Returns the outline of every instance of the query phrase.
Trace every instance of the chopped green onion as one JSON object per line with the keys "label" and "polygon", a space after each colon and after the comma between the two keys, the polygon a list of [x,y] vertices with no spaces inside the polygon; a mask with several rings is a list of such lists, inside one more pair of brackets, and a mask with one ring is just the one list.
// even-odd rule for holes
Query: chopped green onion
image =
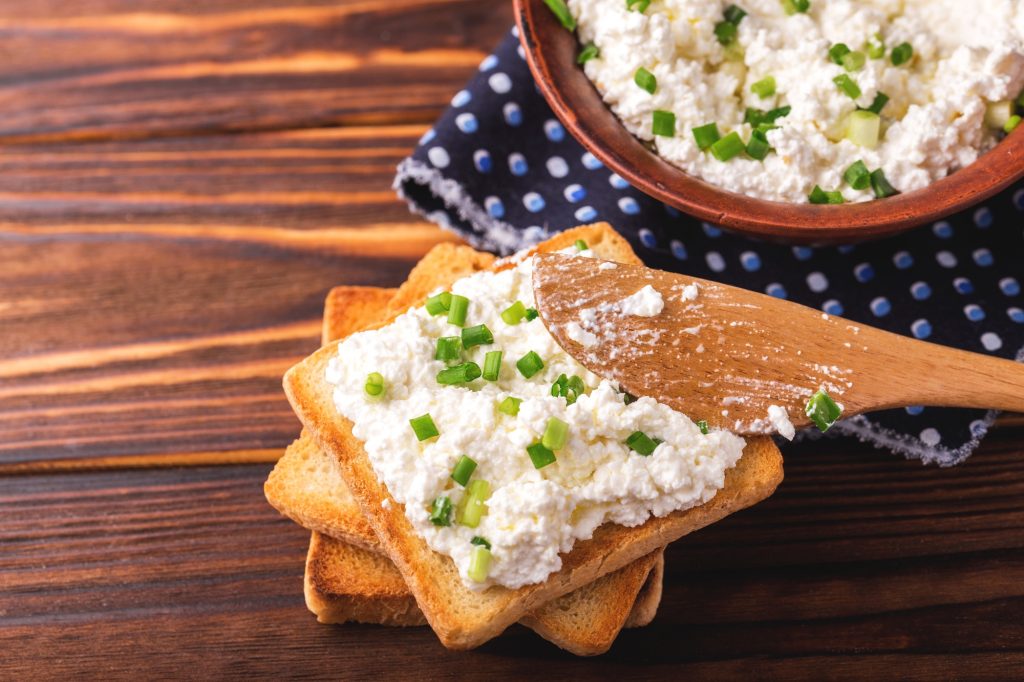
{"label": "chopped green onion", "polygon": [[580,395],[585,394],[586,388],[581,378],[575,375],[570,378],[563,372],[552,385],[551,390],[551,395],[555,397],[564,397],[569,405],[574,404]]}
{"label": "chopped green onion", "polygon": [[649,456],[654,452],[658,445],[654,440],[641,431],[634,431],[626,440],[626,445],[632,450],[643,456]]}
{"label": "chopped green onion", "polygon": [[719,43],[724,46],[731,45],[736,39],[738,33],[738,29],[736,25],[728,21],[721,21],[716,24],[714,28],[714,33]]}
{"label": "chopped green onion", "polygon": [[462,455],[457,462],[451,473],[451,478],[461,486],[466,486],[472,474],[477,467],[477,463],[472,459],[466,455]]}
{"label": "chopped green onion", "polygon": [[730,160],[745,150],[745,145],[737,132],[733,131],[711,145],[710,150],[713,156],[719,161],[726,162]]}
{"label": "chopped green onion", "polygon": [[540,442],[537,442],[527,447],[527,451],[535,469],[540,469],[555,462],[556,458],[553,452],[547,448]]}
{"label": "chopped green onion", "polygon": [[822,205],[827,204],[840,204],[844,203],[844,198],[840,191],[825,191],[820,186],[816,185],[808,196],[809,203],[814,204]]}
{"label": "chopped green onion", "polygon": [[557,451],[563,448],[567,442],[569,430],[569,425],[556,417],[550,417],[546,425],[545,431],[541,440],[541,444],[546,448],[552,451]]}
{"label": "chopped green onion", "polygon": [[871,186],[877,198],[884,198],[899,194],[899,191],[894,188],[888,181],[884,174],[883,169],[879,168],[871,173]]}
{"label": "chopped green onion", "polygon": [[451,519],[452,507],[451,502],[448,496],[439,496],[433,502],[430,510],[429,519],[435,526],[451,526]]}
{"label": "chopped green onion", "polygon": [[494,340],[491,332],[485,324],[482,324],[462,329],[461,335],[463,347],[467,350],[475,346],[492,344]]}
{"label": "chopped green onion", "polygon": [[535,308],[531,307],[526,309],[525,318],[526,321],[532,321],[538,317],[538,312]]}
{"label": "chopped green onion", "polygon": [[859,71],[864,68],[866,61],[866,55],[860,51],[851,51],[844,55],[841,60],[842,65],[845,70],[849,72]]}
{"label": "chopped green onion", "polygon": [[600,49],[593,43],[589,43],[580,52],[577,59],[577,63],[581,65],[591,60],[600,56]]}
{"label": "chopped green onion", "polygon": [[521,399],[510,396],[504,399],[498,406],[498,411],[511,416],[516,416],[519,411],[519,407],[523,399]]}
{"label": "chopped green onion", "polygon": [[870,171],[862,160],[858,160],[844,171],[844,179],[853,189],[860,190],[867,189],[870,185]]}
{"label": "chopped green onion", "polygon": [[525,306],[522,302],[517,300],[501,313],[501,317],[504,322],[509,325],[518,325],[524,318],[526,316],[527,310]]}
{"label": "chopped green onion", "polygon": [[461,342],[459,337],[455,336],[438,338],[434,359],[446,362],[460,359]]}
{"label": "chopped green onion", "polygon": [[1021,116],[1015,114],[1008,119],[1006,123],[1003,127],[1004,132],[1008,134],[1013,132],[1020,124],[1022,120]]}
{"label": "chopped green onion", "polygon": [[700,420],[696,423],[699,429],[702,434],[707,435],[709,432],[708,424],[706,420]]}
{"label": "chopped green onion", "polygon": [[833,81],[841,91],[851,98],[855,100],[860,97],[862,93],[860,88],[856,82],[845,73],[834,78]]}
{"label": "chopped green onion", "polygon": [[643,67],[639,67],[634,74],[634,82],[642,89],[653,95],[657,88],[657,81],[655,76],[649,71]]}
{"label": "chopped green onion", "polygon": [[792,107],[788,105],[766,111],[751,107],[746,108],[744,116],[744,122],[749,124],[753,127],[758,127],[772,124],[778,119],[786,116],[791,113]]}
{"label": "chopped green onion", "polygon": [[734,4],[728,6],[724,11],[724,17],[726,21],[738,26],[747,13],[746,11]]}
{"label": "chopped green onion", "polygon": [[485,354],[484,365],[482,373],[483,378],[488,381],[497,381],[499,377],[503,352],[499,350],[495,351],[490,351]]}
{"label": "chopped green onion", "polygon": [[435,316],[449,310],[452,296],[451,292],[442,292],[434,296],[429,297],[426,302],[425,308],[429,314]]}
{"label": "chopped green onion", "polygon": [[864,49],[869,57],[872,59],[880,59],[885,56],[886,48],[880,33],[876,33],[872,38],[865,42]]}
{"label": "chopped green onion", "polygon": [[752,158],[758,160],[764,160],[771,150],[771,147],[767,140],[765,133],[758,130],[754,130],[751,135],[746,147],[747,154]]}
{"label": "chopped green onion", "polygon": [[466,383],[473,381],[481,376],[481,368],[474,362],[466,362],[461,364],[441,370],[436,376],[437,383],[443,385],[454,385]]}
{"label": "chopped green onion", "polygon": [[479,536],[474,536],[470,541],[470,545],[481,546],[486,547],[489,551],[491,548],[491,543],[483,537]]}
{"label": "chopped green onion", "polygon": [[899,66],[909,61],[913,55],[913,48],[908,42],[904,42],[893,48],[890,57],[891,61],[894,66]]}
{"label": "chopped green onion", "polygon": [[871,105],[864,110],[880,115],[885,106],[890,100],[889,96],[884,93],[885,92],[878,91]]}
{"label": "chopped green onion", "polygon": [[674,113],[661,110],[655,110],[652,115],[652,135],[671,137],[675,135],[676,117]]}
{"label": "chopped green onion", "polygon": [[1014,112],[1014,102],[1011,100],[1002,100],[1004,101],[991,102],[987,104],[984,119],[985,124],[993,129],[1002,129],[1010,119]]}
{"label": "chopped green onion", "polygon": [[364,386],[364,390],[367,395],[373,397],[378,397],[383,394],[385,387],[383,376],[377,372],[371,372],[367,377]]}
{"label": "chopped green onion", "polygon": [[479,583],[486,581],[489,572],[492,555],[490,549],[484,546],[475,546],[471,553],[469,566],[467,570],[467,576],[473,581]]}
{"label": "chopped green onion", "polygon": [[842,65],[843,57],[851,52],[850,48],[845,43],[839,43],[832,45],[828,52],[829,57],[832,62],[838,65]]}
{"label": "chopped green onion", "polygon": [[544,0],[545,4],[556,17],[565,29],[573,32],[576,28],[576,22],[564,0]]}
{"label": "chopped green onion", "polygon": [[623,395],[624,404],[627,405],[631,404],[637,401],[638,397],[628,392],[624,392]]}
{"label": "chopped green onion", "polygon": [[805,413],[823,433],[832,426],[842,413],[842,408],[839,407],[825,391],[819,389],[809,400],[805,408]]}
{"label": "chopped green onion", "polygon": [[762,99],[768,98],[775,94],[776,90],[776,81],[774,77],[769,75],[751,85],[751,92],[757,95]]}
{"label": "chopped green onion", "polygon": [[628,11],[635,11],[641,13],[645,12],[648,7],[649,7],[651,0],[626,0],[627,8]]}
{"label": "chopped green onion", "polygon": [[418,440],[423,441],[438,436],[439,433],[429,413],[412,419],[410,419],[410,424]]}
{"label": "chopped green onion", "polygon": [[781,3],[786,14],[791,16],[797,13],[805,13],[809,10],[810,4],[810,0],[781,0]]}
{"label": "chopped green onion", "polygon": [[716,122],[712,122],[702,126],[691,129],[698,148],[703,151],[709,148],[715,142],[721,138]]}
{"label": "chopped green onion", "polygon": [[473,479],[466,487],[465,492],[456,509],[456,522],[464,526],[475,528],[479,525],[481,519],[488,511],[486,503],[491,494],[490,483],[482,479]]}
{"label": "chopped green onion", "polygon": [[535,351],[530,351],[516,362],[516,366],[523,376],[528,379],[535,375],[545,367],[543,361]]}
{"label": "chopped green onion", "polygon": [[447,320],[449,323],[462,327],[465,323],[468,310],[469,301],[466,297],[452,294]]}
{"label": "chopped green onion", "polygon": [[878,145],[881,127],[881,123],[879,115],[867,110],[857,110],[850,113],[847,119],[847,126],[845,137],[858,146],[873,149]]}
{"label": "chopped green onion", "polygon": [[844,203],[845,199],[842,194],[840,190],[835,190],[831,191],[826,191],[827,203],[831,205],[839,205]]}
{"label": "chopped green onion", "polygon": [[[585,251],[590,249],[586,241],[582,239],[577,239],[575,242],[575,246],[578,251]],[[525,315],[525,309],[524,312]]]}

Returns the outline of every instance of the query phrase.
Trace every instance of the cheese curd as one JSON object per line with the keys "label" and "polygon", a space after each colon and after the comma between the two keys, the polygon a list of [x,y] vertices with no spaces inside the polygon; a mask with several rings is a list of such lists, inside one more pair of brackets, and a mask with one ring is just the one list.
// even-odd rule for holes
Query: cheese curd
{"label": "cheese curd", "polygon": [[[890,184],[901,193],[919,189],[973,162],[998,142],[1003,131],[984,122],[989,104],[1015,99],[1024,87],[1024,13],[1020,0],[981,0],[968,4],[954,0],[811,0],[808,12],[786,15],[781,0],[653,0],[644,12],[628,11],[626,0],[568,0],[582,44],[596,43],[601,53],[584,64],[585,72],[629,131],[652,145],[659,155],[688,173],[729,190],[767,200],[806,202],[813,187],[840,191],[847,202],[874,199],[871,188],[857,190],[844,181],[844,171],[860,159],[871,170],[881,168]],[[764,110],[787,106],[792,108],[766,135],[773,150],[761,162],[742,154],[724,163],[698,147],[691,130],[715,121],[722,136],[735,130],[746,143],[753,129],[743,118],[748,107]],[[881,137],[875,149],[859,146],[844,136],[850,113],[871,106],[879,92],[891,98],[881,111]],[[884,58],[867,59],[862,69],[848,72],[828,58],[831,46],[841,43],[858,52],[877,34],[887,47]],[[734,45],[726,49],[713,32],[731,3],[745,10]],[[652,135],[654,110],[672,111],[677,118],[674,137]],[[633,81],[640,66],[654,74],[658,87],[652,95]],[[891,48],[906,42],[913,47],[913,57],[901,66],[892,64]],[[762,99],[750,86],[769,76],[775,78],[775,94]],[[854,100],[833,81],[844,74],[854,81],[862,93]]]}
{"label": "cheese curd", "polygon": [[[498,382],[477,379],[463,386],[439,386],[435,376],[446,364],[434,359],[437,338],[458,335],[461,329],[419,307],[410,310],[382,329],[354,334],[341,342],[327,370],[337,411],[353,423],[353,435],[361,440],[375,472],[417,532],[433,550],[451,556],[468,587],[479,589],[495,584],[513,588],[542,581],[562,566],[560,554],[570,551],[577,540],[588,539],[606,521],[634,527],[647,519],[708,502],[724,484],[725,474],[740,459],[745,441],[723,430],[705,434],[686,416],[646,396],[627,405],[617,386],[589,372],[559,347],[539,318],[509,326],[499,314],[516,300],[533,307],[532,257],[505,271],[479,273],[455,282],[450,291],[470,299],[466,325],[487,324],[495,342],[463,351],[464,358],[483,366],[486,351],[502,350],[504,354]],[[434,499],[445,494],[455,507],[465,490],[449,476],[461,454],[478,462],[471,479],[485,479],[493,489],[479,527],[435,526],[428,518]],[[554,463],[536,470],[526,448],[541,439],[551,416],[569,424],[569,437]],[[491,543],[492,560],[486,581],[474,582],[467,577],[475,535]],[[562,374],[579,376],[590,390],[572,403],[551,394],[552,383]],[[662,441],[648,457],[631,450],[624,443],[637,430]],[[430,413],[440,436],[419,442],[408,420]],[[531,350],[544,361],[544,369],[527,380],[514,364]],[[383,374],[386,388],[382,399],[367,399],[363,387],[370,372]],[[495,409],[509,395],[522,400],[514,417]]]}

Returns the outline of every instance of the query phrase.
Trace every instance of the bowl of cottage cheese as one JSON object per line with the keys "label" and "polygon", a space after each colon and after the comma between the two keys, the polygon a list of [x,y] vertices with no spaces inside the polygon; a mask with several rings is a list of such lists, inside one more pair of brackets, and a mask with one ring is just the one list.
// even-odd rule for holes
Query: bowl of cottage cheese
{"label": "bowl of cottage cheese", "polygon": [[583,145],[636,187],[699,218],[759,235],[814,242],[848,241],[889,234],[948,215],[996,193],[1024,175],[1024,135],[1017,130],[1024,114],[1024,6],[1020,0],[978,0],[971,5],[945,0],[516,0],[521,39],[537,82],[555,112]]}

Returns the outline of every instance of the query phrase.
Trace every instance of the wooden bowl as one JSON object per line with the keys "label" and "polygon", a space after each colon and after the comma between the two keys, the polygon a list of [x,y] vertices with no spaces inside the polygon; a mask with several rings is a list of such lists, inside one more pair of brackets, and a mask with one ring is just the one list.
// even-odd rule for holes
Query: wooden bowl
{"label": "wooden bowl", "polygon": [[556,115],[581,144],[639,190],[700,219],[733,230],[783,241],[821,244],[850,242],[890,235],[944,217],[982,201],[1024,177],[1024,125],[972,164],[925,188],[881,200],[832,206],[784,203],[753,198],[719,188],[690,175],[648,150],[622,125],[576,62],[578,47],[575,35],[563,28],[542,0],[514,0],[516,20],[527,61],[541,91]]}

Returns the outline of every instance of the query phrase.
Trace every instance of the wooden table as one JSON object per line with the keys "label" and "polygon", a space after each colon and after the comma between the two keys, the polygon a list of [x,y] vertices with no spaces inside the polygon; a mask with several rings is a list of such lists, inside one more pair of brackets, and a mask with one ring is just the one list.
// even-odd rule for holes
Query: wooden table
{"label": "wooden table", "polygon": [[32,0],[0,3],[0,454],[0,678],[308,677],[486,675],[840,678],[1021,677],[1024,661],[1024,421],[1007,417],[966,465],[954,470],[929,469],[848,440],[786,448],[786,481],[772,500],[671,546],[661,612],[650,628],[624,633],[608,656],[574,660],[519,626],[474,653],[447,653],[428,630],[319,626],[302,605],[301,579],[308,534],[280,517],[263,500],[261,485],[273,462],[299,430],[279,386],[284,369],[316,347],[323,296],[333,284],[395,285],[428,247],[449,236],[410,215],[389,189],[393,169],[511,23],[508,3],[473,0]]}

